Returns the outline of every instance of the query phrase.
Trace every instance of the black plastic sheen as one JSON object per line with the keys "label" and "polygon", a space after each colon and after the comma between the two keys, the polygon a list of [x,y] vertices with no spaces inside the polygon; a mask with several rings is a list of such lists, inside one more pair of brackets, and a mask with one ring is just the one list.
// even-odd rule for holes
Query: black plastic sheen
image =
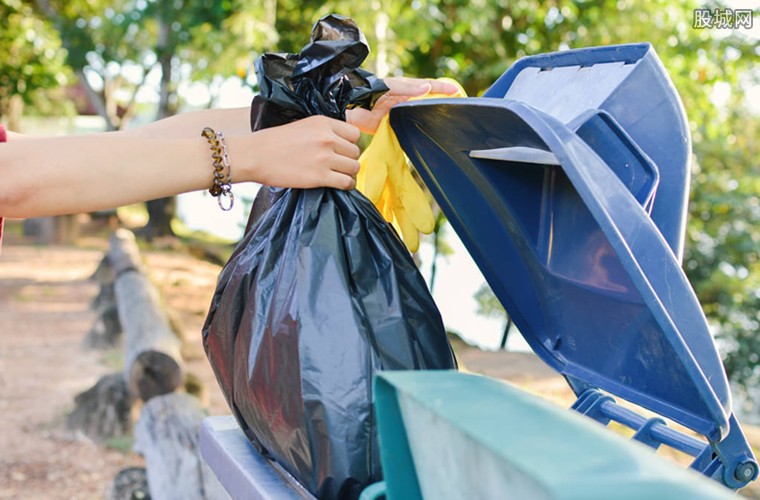
{"label": "black plastic sheen", "polygon": [[[203,331],[204,347],[229,406],[249,439],[266,455],[276,460],[318,498],[356,498],[364,486],[382,478],[372,406],[372,378],[378,370],[449,369],[456,367],[439,312],[418,269],[403,243],[374,207],[360,192],[329,189],[277,189],[265,187],[265,205],[221,273]],[[381,80],[359,68],[369,50],[363,36],[352,20],[333,15],[321,19],[314,27],[311,43],[299,54],[265,54],[255,62],[262,93],[252,103],[252,125],[255,130],[318,114],[344,119],[346,109],[355,105],[370,108],[387,89]]]}

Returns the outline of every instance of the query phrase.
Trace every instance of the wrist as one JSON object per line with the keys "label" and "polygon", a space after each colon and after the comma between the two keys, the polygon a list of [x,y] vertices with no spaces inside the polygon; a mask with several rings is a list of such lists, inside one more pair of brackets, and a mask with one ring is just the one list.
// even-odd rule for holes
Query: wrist
{"label": "wrist", "polygon": [[233,135],[226,138],[227,142],[231,168],[234,174],[233,179],[233,183],[248,182],[259,182],[259,162],[255,145],[255,134],[248,133],[243,135]]}
{"label": "wrist", "polygon": [[219,206],[224,211],[228,211],[233,207],[235,198],[232,189],[232,179],[233,177],[227,141],[223,131],[217,131],[210,127],[204,127],[200,135],[207,140],[211,156],[211,162],[213,170],[213,178],[211,186],[208,190],[211,195],[216,198]]}

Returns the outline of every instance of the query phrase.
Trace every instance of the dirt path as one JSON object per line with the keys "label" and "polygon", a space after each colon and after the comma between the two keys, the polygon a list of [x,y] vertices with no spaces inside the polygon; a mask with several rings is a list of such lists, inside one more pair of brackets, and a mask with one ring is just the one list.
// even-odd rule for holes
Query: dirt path
{"label": "dirt path", "polygon": [[[27,499],[99,499],[103,497],[116,473],[124,467],[142,464],[142,459],[135,454],[99,446],[65,428],[65,416],[72,409],[75,396],[93,386],[101,376],[119,370],[119,351],[96,351],[83,348],[80,344],[96,319],[89,306],[98,291],[98,285],[89,279],[103,255],[105,243],[93,240],[94,250],[69,247],[42,247],[14,244],[12,239],[5,243],[0,258],[0,408],[3,424],[0,429],[0,498]],[[204,399],[212,414],[227,414],[227,406],[218,390],[198,337],[219,268],[173,252],[152,252],[145,255],[152,276],[161,286],[165,299],[188,340],[186,349],[187,369],[201,379],[207,389]]]}
{"label": "dirt path", "polygon": [[0,498],[27,499],[89,499],[102,498],[114,474],[127,465],[140,463],[139,457],[101,448],[65,429],[64,416],[72,407],[75,395],[93,385],[99,377],[111,371],[101,353],[83,350],[79,345],[95,318],[88,306],[98,287],[87,280],[101,257],[101,252],[58,248],[15,247],[9,245],[4,248],[0,261],[0,411],[4,418],[0,430]]}
{"label": "dirt path", "polygon": [[[96,240],[83,242],[91,249],[76,247],[40,247],[17,243],[11,238],[4,246],[0,261],[0,411],[3,416],[0,432],[0,499],[102,499],[116,473],[125,466],[142,464],[141,458],[131,452],[98,446],[66,429],[64,416],[72,409],[75,396],[94,385],[100,376],[120,369],[116,351],[106,352],[83,349],[81,342],[96,318],[88,306],[99,290],[97,284],[88,280],[102,257],[106,242]],[[204,400],[211,414],[229,414],[200,344],[200,333],[219,267],[176,252],[144,252],[147,264],[186,340],[187,369],[201,379],[207,390]],[[462,368],[511,381],[566,406],[571,396],[564,381],[531,354],[485,352],[459,345],[458,355]],[[747,490],[743,496],[755,497]]]}
{"label": "dirt path", "polygon": [[[0,407],[4,424],[0,428],[0,498],[27,499],[102,499],[115,474],[125,466],[142,464],[140,456],[98,446],[66,429],[65,416],[73,407],[74,396],[92,386],[102,375],[118,370],[118,354],[84,349],[80,344],[96,318],[88,306],[98,291],[98,285],[89,279],[103,255],[106,243],[95,240],[86,243],[94,249],[55,246],[49,247],[17,244],[11,239],[5,243],[0,260]],[[143,252],[148,268],[185,336],[187,368],[204,382],[206,389],[205,401],[211,414],[227,414],[228,410],[203,352],[199,336],[219,267],[175,252]],[[505,364],[491,354],[473,351],[461,361],[470,370],[477,364],[502,375],[505,368],[524,375],[538,366],[537,377],[554,376],[527,355],[516,355],[514,363]]]}

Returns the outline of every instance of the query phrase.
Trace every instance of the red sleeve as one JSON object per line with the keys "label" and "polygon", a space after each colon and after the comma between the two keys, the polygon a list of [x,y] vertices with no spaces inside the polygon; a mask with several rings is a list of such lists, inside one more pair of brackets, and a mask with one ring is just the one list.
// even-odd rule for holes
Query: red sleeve
{"label": "red sleeve", "polygon": [[[6,142],[7,140],[7,134],[6,129],[4,125],[0,124],[0,143]],[[4,218],[0,217],[0,253],[2,249],[2,241],[3,223],[3,219]]]}

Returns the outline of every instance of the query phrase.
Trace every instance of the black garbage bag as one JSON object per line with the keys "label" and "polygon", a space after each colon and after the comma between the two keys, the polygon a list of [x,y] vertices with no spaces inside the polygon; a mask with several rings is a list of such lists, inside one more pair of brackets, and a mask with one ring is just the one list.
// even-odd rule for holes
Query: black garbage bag
{"label": "black garbage bag", "polygon": [[[221,272],[203,332],[205,349],[228,403],[248,438],[265,454],[276,461],[319,498],[355,498],[367,484],[381,479],[372,401],[372,378],[378,370],[423,369],[452,369],[456,364],[438,311],[424,281],[402,241],[363,195],[354,190],[267,188],[267,205]],[[365,40],[351,20],[329,15],[316,24],[311,43],[298,55],[263,55],[256,66],[262,91],[254,103],[252,121],[255,129],[280,124],[317,113],[342,118],[349,105],[370,105],[386,89],[380,80],[357,68],[369,52]]]}

